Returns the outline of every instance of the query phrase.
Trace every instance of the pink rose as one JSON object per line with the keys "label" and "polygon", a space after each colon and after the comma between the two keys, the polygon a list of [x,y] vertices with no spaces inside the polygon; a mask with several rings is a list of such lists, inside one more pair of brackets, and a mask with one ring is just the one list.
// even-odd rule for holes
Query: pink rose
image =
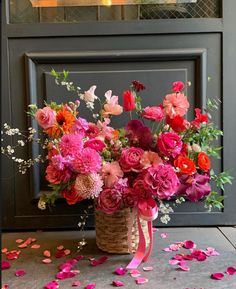
{"label": "pink rose", "polygon": [[143,154],[145,152],[140,148],[135,147],[131,147],[129,148],[123,149],[121,155],[119,162],[123,171],[126,172],[131,172],[129,171],[138,172],[142,170],[142,166],[140,162]]}
{"label": "pink rose", "polygon": [[53,110],[49,107],[44,107],[43,109],[39,109],[36,111],[35,118],[38,123],[43,129],[47,129],[51,127],[55,124],[56,120],[56,114],[54,110]]}
{"label": "pink rose", "polygon": [[100,194],[97,200],[97,209],[102,211],[108,214],[111,214],[120,209],[122,200],[121,198],[121,194],[111,189],[107,188],[108,189],[104,189]]}
{"label": "pink rose", "polygon": [[127,189],[124,189],[122,196],[123,198],[123,202],[125,207],[136,207],[138,203],[138,195],[134,189],[130,188],[126,188]]}
{"label": "pink rose", "polygon": [[116,182],[118,182],[119,179],[123,177],[124,174],[118,162],[117,161],[113,161],[115,162],[108,163],[103,166],[102,171],[102,177],[104,181],[105,187],[109,188],[113,187]]}
{"label": "pink rose", "polygon": [[155,121],[159,121],[163,119],[164,117],[164,113],[163,108],[160,104],[160,106],[151,106],[153,107],[148,106],[145,108],[142,114],[142,117]]}
{"label": "pink rose", "polygon": [[172,166],[170,165],[157,165],[159,166],[152,167],[148,169],[146,174],[144,178],[146,184],[154,196],[156,196],[160,199],[170,199],[171,196],[174,195],[179,185],[179,180]]}
{"label": "pink rose", "polygon": [[178,134],[171,132],[165,132],[161,134],[160,134],[157,140],[157,146],[160,152],[164,155],[168,157],[175,157],[180,154],[182,147],[182,142],[180,137]]}
{"label": "pink rose", "polygon": [[173,83],[172,86],[172,91],[175,92],[181,92],[184,88],[185,87],[184,83],[180,81],[177,81]]}

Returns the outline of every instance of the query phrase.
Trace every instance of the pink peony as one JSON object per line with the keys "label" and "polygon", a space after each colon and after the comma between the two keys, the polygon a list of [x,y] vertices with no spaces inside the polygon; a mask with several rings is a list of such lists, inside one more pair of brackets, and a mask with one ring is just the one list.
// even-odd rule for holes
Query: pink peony
{"label": "pink peony", "polygon": [[80,152],[82,152],[81,151],[83,147],[83,143],[82,136],[79,134],[65,134],[61,139],[59,144],[59,148],[61,152],[61,153],[64,157],[67,156],[74,156]]}
{"label": "pink peony", "polygon": [[81,134],[79,135],[84,136],[85,132],[88,130],[89,126],[89,125],[86,119],[79,117],[80,118],[76,119],[72,127],[72,132],[76,134]]}
{"label": "pink peony", "polygon": [[86,148],[87,147],[91,148],[99,152],[102,152],[103,150],[106,146],[104,142],[98,139],[91,139],[89,140],[84,143],[84,147]]}
{"label": "pink peony", "polygon": [[46,170],[46,180],[52,184],[56,184],[65,183],[69,181],[70,179],[72,174],[70,170],[66,168],[67,169],[59,170],[51,164],[49,164]]}
{"label": "pink peony", "polygon": [[163,103],[163,106],[166,114],[171,118],[175,117],[177,115],[183,116],[187,111],[189,107],[189,103],[186,96],[184,94],[180,93],[173,93],[165,96]]}
{"label": "pink peony", "polygon": [[123,171],[126,172],[131,172],[129,171],[138,172],[142,170],[142,166],[140,162],[143,154],[145,152],[140,148],[135,147],[131,147],[129,148],[123,149],[121,155],[119,162]]}
{"label": "pink peony", "polygon": [[100,194],[97,201],[97,209],[102,211],[108,214],[111,214],[120,209],[122,200],[121,198],[121,194],[109,188],[105,189],[100,193]]}
{"label": "pink peony", "polygon": [[162,163],[162,160],[156,152],[150,151],[145,151],[140,161],[144,169],[151,167],[149,166],[157,165]]}
{"label": "pink peony", "polygon": [[160,106],[154,106],[150,107],[150,106],[145,107],[145,108],[142,114],[142,117],[155,121],[159,121],[163,119],[164,117],[164,113],[163,108],[160,104]]}
{"label": "pink peony", "polygon": [[139,197],[135,190],[131,188],[127,188],[125,189],[124,190],[122,195],[124,206],[127,207],[137,207]]}
{"label": "pink peony", "polygon": [[177,176],[172,166],[170,165],[164,165],[162,164],[148,169],[146,174],[144,178],[146,184],[149,188],[154,196],[156,196],[160,199],[170,199],[171,196],[174,195],[179,185],[179,181]]}
{"label": "pink peony", "polygon": [[98,197],[99,194],[102,190],[103,182],[99,174],[93,173],[89,174],[78,174],[78,175],[75,182],[75,189],[77,192],[80,198],[84,199]]}
{"label": "pink peony", "polygon": [[43,129],[47,129],[51,127],[55,124],[56,120],[56,115],[55,111],[51,109],[52,108],[46,106],[42,109],[39,109],[36,111],[35,118],[38,123]]}
{"label": "pink peony", "polygon": [[165,132],[160,134],[157,140],[157,146],[160,152],[165,156],[170,157],[174,157],[174,158],[178,155],[179,155],[182,149],[182,144],[181,137],[177,134],[173,132]]}
{"label": "pink peony", "polygon": [[102,160],[98,152],[93,149],[89,148],[86,148],[76,155],[73,161],[72,165],[75,171],[79,172],[83,174],[91,173],[95,173],[99,171],[101,167],[102,161]]}
{"label": "pink peony", "polygon": [[185,87],[184,83],[180,81],[175,81],[177,82],[173,82],[172,87],[172,91],[176,93],[179,92],[181,92],[184,88]]}
{"label": "pink peony", "polygon": [[119,179],[123,177],[124,174],[118,162],[117,161],[113,161],[115,162],[107,163],[105,164],[102,169],[102,177],[104,181],[105,187],[109,188],[113,187],[113,186]]}

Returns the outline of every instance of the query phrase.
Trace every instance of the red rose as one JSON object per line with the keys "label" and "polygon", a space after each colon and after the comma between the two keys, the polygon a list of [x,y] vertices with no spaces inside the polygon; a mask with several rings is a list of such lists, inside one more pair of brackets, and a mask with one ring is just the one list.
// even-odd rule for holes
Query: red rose
{"label": "red rose", "polygon": [[79,195],[79,194],[75,189],[73,185],[70,189],[64,189],[61,193],[62,197],[64,197],[69,205],[71,205],[77,203],[77,202],[82,200],[82,199]]}
{"label": "red rose", "polygon": [[123,95],[124,101],[124,110],[127,111],[131,111],[135,109],[135,97],[133,93],[131,91],[127,90],[128,91],[124,91]]}
{"label": "red rose", "polygon": [[203,152],[200,152],[198,155],[198,164],[200,169],[205,172],[209,171],[209,170],[211,166],[211,162],[207,154]]}
{"label": "red rose", "polygon": [[196,172],[196,168],[194,162],[190,159],[189,158],[182,155],[179,155],[177,159],[174,161],[174,165],[178,168],[180,169],[180,173],[187,174],[189,175],[194,173]]}

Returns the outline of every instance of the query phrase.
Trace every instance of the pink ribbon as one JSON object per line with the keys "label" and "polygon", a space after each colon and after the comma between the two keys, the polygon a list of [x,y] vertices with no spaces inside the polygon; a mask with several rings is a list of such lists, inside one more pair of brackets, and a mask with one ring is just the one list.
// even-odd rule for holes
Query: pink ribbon
{"label": "pink ribbon", "polygon": [[[139,242],[137,250],[133,258],[126,268],[129,269],[136,269],[141,263],[142,262],[146,262],[149,258],[152,250],[153,244],[153,236],[152,225],[152,221],[156,219],[158,215],[158,209],[155,201],[152,197],[147,200],[141,200],[138,205],[138,212],[137,219],[139,234]],[[140,218],[148,222],[148,230],[150,242],[150,244],[146,254],[146,243],[145,238],[142,227],[140,222]]]}

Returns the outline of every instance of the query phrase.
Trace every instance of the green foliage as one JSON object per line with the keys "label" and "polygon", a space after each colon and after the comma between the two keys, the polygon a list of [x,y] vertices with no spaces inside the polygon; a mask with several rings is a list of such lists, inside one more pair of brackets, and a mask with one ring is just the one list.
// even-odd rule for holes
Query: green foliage
{"label": "green foliage", "polygon": [[212,210],[212,208],[216,208],[220,210],[225,206],[223,204],[224,196],[220,196],[217,192],[213,191],[206,197],[205,203],[205,207],[209,209],[210,210]]}
{"label": "green foliage", "polygon": [[233,177],[231,176],[230,175],[227,171],[222,172],[217,175],[215,174],[213,170],[211,170],[211,180],[213,180],[216,184],[217,187],[223,190],[224,190],[224,186],[227,184],[232,184]]}

